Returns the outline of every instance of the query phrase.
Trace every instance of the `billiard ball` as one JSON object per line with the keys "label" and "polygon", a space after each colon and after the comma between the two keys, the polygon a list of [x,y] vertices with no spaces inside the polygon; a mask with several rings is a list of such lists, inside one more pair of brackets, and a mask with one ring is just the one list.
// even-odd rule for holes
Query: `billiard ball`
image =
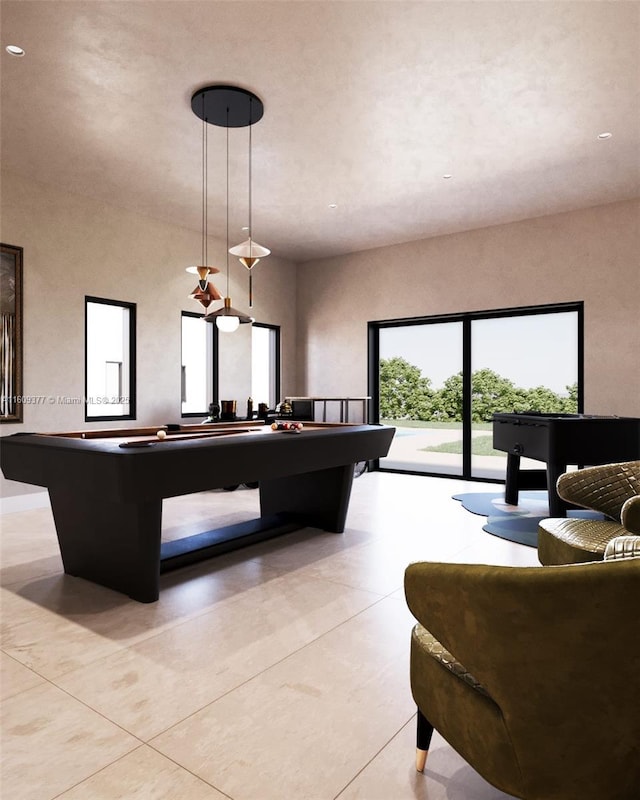
{"label": "billiard ball", "polygon": [[167,435],[165,430],[158,430],[156,435],[159,440],[163,440],[166,438],[166,434]]}

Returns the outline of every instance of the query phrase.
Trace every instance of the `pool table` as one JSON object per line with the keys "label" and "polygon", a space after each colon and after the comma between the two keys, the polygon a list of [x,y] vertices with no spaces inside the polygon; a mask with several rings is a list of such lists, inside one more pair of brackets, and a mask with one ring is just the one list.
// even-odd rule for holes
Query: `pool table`
{"label": "pool table", "polygon": [[[202,425],[164,425],[130,429],[92,430],[61,433],[21,433],[2,438],[1,465],[5,478],[48,488],[65,572],[109,587],[144,603],[158,600],[160,573],[307,525],[338,533],[344,532],[355,463],[386,456],[395,430],[384,425],[305,423],[300,431],[275,430],[261,421]],[[256,520],[205,532],[174,541],[161,543],[162,499],[255,481],[259,483],[261,517]]]}

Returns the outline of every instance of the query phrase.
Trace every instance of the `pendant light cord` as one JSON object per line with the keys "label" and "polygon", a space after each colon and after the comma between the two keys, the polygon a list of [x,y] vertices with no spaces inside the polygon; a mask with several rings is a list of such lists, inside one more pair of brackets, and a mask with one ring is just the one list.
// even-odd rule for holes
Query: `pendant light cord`
{"label": "pendant light cord", "polygon": [[[252,246],[252,99],[250,96],[249,103],[250,112],[249,119],[249,232],[248,230],[249,235],[250,249]],[[250,256],[252,255],[251,248],[250,250]]]}
{"label": "pendant light cord", "polygon": [[204,230],[205,234],[204,251],[204,261],[203,266],[208,266],[208,123],[205,119],[205,132],[204,137],[205,141],[204,146],[204,164],[205,206],[205,219]]}
{"label": "pendant light cord", "polygon": [[201,266],[206,265],[205,249],[206,233],[206,170],[205,165],[206,157],[205,153],[206,149],[205,141],[206,135],[205,104],[204,95],[203,93],[202,98],[202,167],[202,211],[201,228],[202,232],[201,255]]}
{"label": "pendant light cord", "polygon": [[226,257],[227,285],[226,297],[229,298],[229,108],[227,108],[226,142]]}

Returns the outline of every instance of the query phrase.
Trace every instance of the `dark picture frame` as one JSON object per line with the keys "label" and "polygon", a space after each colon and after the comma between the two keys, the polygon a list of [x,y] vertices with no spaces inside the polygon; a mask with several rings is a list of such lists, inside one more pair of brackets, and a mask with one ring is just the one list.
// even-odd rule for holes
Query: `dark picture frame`
{"label": "dark picture frame", "polygon": [[23,419],[23,399],[22,395],[23,375],[23,247],[0,243],[0,309],[2,320],[0,334],[0,423],[21,423]]}

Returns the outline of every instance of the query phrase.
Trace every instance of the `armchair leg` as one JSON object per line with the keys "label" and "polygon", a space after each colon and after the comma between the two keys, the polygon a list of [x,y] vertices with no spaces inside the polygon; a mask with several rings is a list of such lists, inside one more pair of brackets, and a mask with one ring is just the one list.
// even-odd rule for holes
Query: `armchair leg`
{"label": "armchair leg", "polygon": [[418,772],[423,772],[425,766],[429,748],[434,728],[418,708],[417,713],[416,760],[416,768]]}

